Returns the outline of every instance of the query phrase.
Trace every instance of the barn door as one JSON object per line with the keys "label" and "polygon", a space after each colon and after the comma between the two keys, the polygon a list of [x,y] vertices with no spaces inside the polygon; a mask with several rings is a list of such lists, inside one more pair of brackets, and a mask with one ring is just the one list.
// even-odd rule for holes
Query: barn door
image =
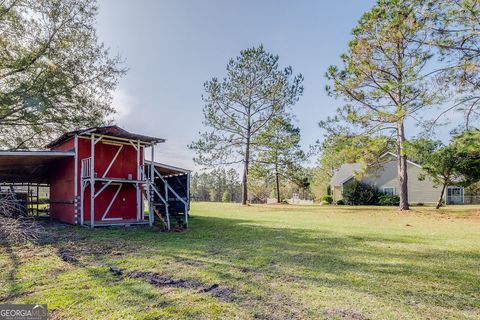
{"label": "barn door", "polygon": [[117,187],[116,191],[113,196],[101,219],[101,221],[114,221],[123,220],[123,218],[121,217],[108,217],[108,214],[110,210],[118,196],[122,188],[123,184],[119,183],[117,184],[113,184],[113,183],[110,185],[116,185]]}

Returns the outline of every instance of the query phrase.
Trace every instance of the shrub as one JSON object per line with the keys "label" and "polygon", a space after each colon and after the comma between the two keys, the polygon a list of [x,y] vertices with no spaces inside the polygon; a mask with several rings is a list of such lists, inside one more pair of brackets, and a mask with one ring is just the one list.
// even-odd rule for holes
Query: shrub
{"label": "shrub", "polygon": [[329,203],[327,204],[332,204],[333,202],[333,196],[331,195],[324,195],[322,198],[322,202]]}
{"label": "shrub", "polygon": [[345,202],[341,199],[337,201],[336,204],[339,205],[345,205]]}
{"label": "shrub", "polygon": [[349,205],[374,205],[378,203],[378,199],[381,194],[376,188],[367,184],[357,181],[348,184],[344,186],[343,193],[342,192],[343,198],[345,203]]}
{"label": "shrub", "polygon": [[231,195],[229,191],[227,190],[223,192],[222,197],[222,202],[231,202]]}
{"label": "shrub", "polygon": [[378,205],[385,206],[398,206],[400,203],[400,199],[398,195],[384,194],[383,194],[378,197]]}

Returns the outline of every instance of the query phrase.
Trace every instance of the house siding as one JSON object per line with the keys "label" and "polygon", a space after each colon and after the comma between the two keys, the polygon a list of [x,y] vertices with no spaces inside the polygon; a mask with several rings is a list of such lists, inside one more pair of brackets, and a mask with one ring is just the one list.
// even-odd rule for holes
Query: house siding
{"label": "house siding", "polygon": [[[436,186],[428,176],[423,180],[418,180],[423,170],[414,164],[408,163],[407,167],[408,177],[408,191],[409,203],[413,204],[422,203],[436,203],[440,195],[441,188]],[[370,169],[361,180],[363,182],[377,187],[382,193],[385,188],[393,188],[398,196],[400,188],[398,178],[398,171],[396,158],[382,164],[382,166],[375,169],[376,170]],[[332,185],[335,201],[337,201],[343,198],[342,193],[341,195],[342,186],[338,186]]]}
{"label": "house siding", "polygon": [[[440,187],[435,186],[431,179],[427,176],[423,181],[418,178],[422,174],[422,170],[418,166],[408,163],[407,167],[408,177],[408,193],[409,203],[415,204],[418,203],[436,203],[440,195]],[[399,194],[400,187],[399,185],[397,163],[396,159],[383,164],[382,167],[374,171],[369,172],[362,180],[364,182],[376,186],[381,192],[386,188],[395,188],[395,194]]]}
{"label": "house siding", "polygon": [[342,191],[342,187],[340,186],[335,186],[331,189],[333,189],[333,198],[335,202],[340,200],[343,199]]}

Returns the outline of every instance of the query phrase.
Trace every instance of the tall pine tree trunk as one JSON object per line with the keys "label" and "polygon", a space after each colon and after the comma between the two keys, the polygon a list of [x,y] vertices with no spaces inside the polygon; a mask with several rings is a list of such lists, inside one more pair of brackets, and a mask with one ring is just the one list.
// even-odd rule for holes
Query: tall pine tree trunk
{"label": "tall pine tree trunk", "polygon": [[405,139],[404,124],[403,118],[397,122],[397,146],[398,168],[398,177],[400,189],[400,203],[399,210],[409,210],[408,193],[408,182],[407,161],[407,157],[405,153],[404,147]]}
{"label": "tall pine tree trunk", "polygon": [[244,161],[244,165],[242,183],[242,205],[246,205],[247,204],[248,194],[248,172],[249,168],[250,152],[250,138],[251,137],[247,136],[246,146],[245,150]]}
{"label": "tall pine tree trunk", "polygon": [[275,164],[275,177],[276,189],[276,193],[277,203],[281,203],[280,190],[279,174],[278,171],[278,164]]}

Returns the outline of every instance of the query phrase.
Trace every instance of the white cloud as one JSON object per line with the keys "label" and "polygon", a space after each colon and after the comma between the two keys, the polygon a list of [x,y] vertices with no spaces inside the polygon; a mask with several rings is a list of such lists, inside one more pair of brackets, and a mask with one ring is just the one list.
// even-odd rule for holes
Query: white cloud
{"label": "white cloud", "polygon": [[120,88],[117,88],[113,95],[113,99],[112,104],[113,108],[118,112],[111,117],[119,126],[124,127],[127,123],[131,115],[133,110],[138,106],[138,100],[132,95],[131,95],[126,91]]}

